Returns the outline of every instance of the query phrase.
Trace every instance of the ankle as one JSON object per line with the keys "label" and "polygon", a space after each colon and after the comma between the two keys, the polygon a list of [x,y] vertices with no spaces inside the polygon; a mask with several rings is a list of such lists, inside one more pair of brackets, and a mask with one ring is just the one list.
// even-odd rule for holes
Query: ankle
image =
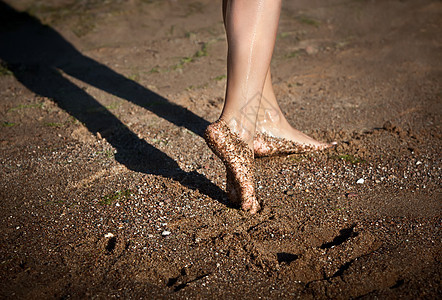
{"label": "ankle", "polygon": [[256,131],[258,132],[265,131],[271,128],[278,128],[283,125],[285,119],[281,111],[279,111],[272,109],[263,109],[263,111],[260,110],[257,120],[256,125]]}
{"label": "ankle", "polygon": [[231,117],[221,116],[220,119],[224,121],[225,124],[229,127],[230,131],[236,135],[245,143],[252,149],[253,149],[253,141],[255,130],[255,126],[251,126],[255,124],[253,124],[244,118],[238,117]]}

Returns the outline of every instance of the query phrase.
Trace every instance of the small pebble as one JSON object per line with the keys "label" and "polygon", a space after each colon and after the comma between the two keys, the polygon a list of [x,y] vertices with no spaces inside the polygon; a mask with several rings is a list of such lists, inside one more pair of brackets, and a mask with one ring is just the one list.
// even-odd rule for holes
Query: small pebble
{"label": "small pebble", "polygon": [[110,238],[114,237],[114,234],[110,233],[107,233],[103,236],[106,238]]}
{"label": "small pebble", "polygon": [[294,194],[295,193],[291,190],[287,190],[286,193],[286,195],[290,196]]}
{"label": "small pebble", "polygon": [[312,55],[318,53],[318,49],[313,46],[310,45],[306,47],[305,50],[306,51],[308,55]]}
{"label": "small pebble", "polygon": [[171,232],[166,230],[162,232],[162,236],[167,236],[171,234]]}
{"label": "small pebble", "polygon": [[361,178],[359,179],[358,179],[356,183],[358,184],[362,184],[366,181],[362,178]]}

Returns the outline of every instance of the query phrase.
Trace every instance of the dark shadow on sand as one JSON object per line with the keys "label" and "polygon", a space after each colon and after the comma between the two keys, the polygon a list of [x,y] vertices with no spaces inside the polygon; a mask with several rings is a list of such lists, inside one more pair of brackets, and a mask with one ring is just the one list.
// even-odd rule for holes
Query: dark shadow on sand
{"label": "dark shadow on sand", "polygon": [[196,190],[223,203],[224,192],[204,176],[194,171],[186,172],[179,168],[178,163],[161,151],[139,138],[125,125],[102,105],[82,89],[63,77],[62,72],[67,74],[111,94],[127,100],[148,110],[176,125],[184,127],[202,137],[203,130],[210,123],[185,108],[173,103],[133,81],[126,78],[106,66],[83,55],[51,27],[42,25],[40,21],[26,13],[18,12],[6,4],[0,1],[0,58],[7,66],[21,83],[36,94],[52,99],[60,107],[84,124],[91,133],[100,133],[117,151],[115,157],[117,161],[134,171],[163,176],[177,181],[189,188]]}

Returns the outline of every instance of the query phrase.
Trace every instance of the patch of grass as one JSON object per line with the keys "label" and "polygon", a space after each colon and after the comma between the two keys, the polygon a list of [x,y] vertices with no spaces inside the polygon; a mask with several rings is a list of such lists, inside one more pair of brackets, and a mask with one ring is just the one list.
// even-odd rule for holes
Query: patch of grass
{"label": "patch of grass", "polygon": [[282,39],[286,38],[290,36],[295,36],[296,41],[297,40],[301,39],[297,36],[301,33],[297,31],[290,31],[288,32],[281,32],[281,33],[277,35],[277,39]]}
{"label": "patch of grass", "polygon": [[291,31],[289,32],[282,32],[278,34],[276,38],[277,40],[289,38],[294,41],[301,41],[301,36],[306,33],[303,31]]}
{"label": "patch of grass", "polygon": [[52,122],[48,122],[48,123],[43,124],[48,127],[55,127],[57,128],[62,127],[65,125],[61,123]]}
{"label": "patch of grass", "polygon": [[12,71],[8,69],[7,65],[3,63],[0,63],[0,76],[8,76],[13,75],[13,72]]}
{"label": "patch of grass", "polygon": [[185,57],[181,59],[179,63],[173,66],[174,71],[175,70],[180,69],[182,69],[184,65],[193,61],[193,58],[191,57]]}
{"label": "patch of grass", "polygon": [[347,40],[343,41],[341,41],[336,43],[335,46],[336,49],[340,49],[346,47],[350,42]]}
{"label": "patch of grass", "polygon": [[154,67],[147,73],[151,74],[156,73],[160,73],[160,71],[158,67]]}
{"label": "patch of grass", "polygon": [[189,31],[190,32],[186,32],[185,35],[186,38],[195,38],[196,37],[196,33]]}
{"label": "patch of grass", "polygon": [[305,160],[305,156],[301,155],[298,155],[295,154],[287,156],[287,159],[292,160],[290,161],[300,162],[304,160]]}
{"label": "patch of grass", "polygon": [[215,81],[220,81],[227,78],[227,76],[225,75],[220,75],[214,78]]}
{"label": "patch of grass", "polygon": [[207,87],[208,85],[208,83],[203,83],[205,84],[197,85],[198,86],[191,85],[185,88],[187,89],[184,90],[189,91],[198,89],[202,89]]}
{"label": "patch of grass", "polygon": [[320,23],[320,22],[310,17],[304,16],[300,16],[297,18],[300,23],[313,26],[315,27],[319,27]]}
{"label": "patch of grass", "polygon": [[342,155],[340,155],[336,158],[343,160],[344,160],[352,164],[354,164],[365,163],[366,161],[360,158],[358,158],[352,155],[344,154]]}
{"label": "patch of grass", "polygon": [[26,104],[21,104],[15,107],[9,109],[8,112],[18,111],[23,109],[30,108],[43,108],[44,103],[42,102],[38,102],[40,103]]}
{"label": "patch of grass", "polygon": [[74,124],[80,123],[79,122],[79,120],[73,116],[69,116],[69,123]]}
{"label": "patch of grass", "polygon": [[288,32],[283,32],[279,34],[278,34],[277,38],[285,38],[289,36],[291,34]]}
{"label": "patch of grass", "polygon": [[2,127],[12,127],[18,124],[14,123],[5,121],[3,122],[2,123]]}
{"label": "patch of grass", "polygon": [[99,154],[104,154],[107,158],[111,158],[110,159],[114,157],[114,151],[112,150],[106,150],[104,151],[98,151],[94,153]]}
{"label": "patch of grass", "polygon": [[208,56],[208,47],[211,42],[206,42],[205,44],[204,42],[200,50],[196,51],[193,56],[186,57],[182,58],[181,59],[179,63],[173,66],[174,71],[175,70],[183,68],[185,64],[186,64],[196,61],[194,60],[202,57],[207,56]]}
{"label": "patch of grass", "polygon": [[193,58],[191,57],[185,57],[181,59],[181,63],[184,64],[189,63],[193,61]]}
{"label": "patch of grass", "polygon": [[295,58],[303,54],[303,51],[299,49],[294,51],[293,51],[286,55],[286,58]]}
{"label": "patch of grass", "polygon": [[105,205],[110,205],[114,202],[119,200],[124,199],[132,195],[133,193],[132,191],[128,189],[128,190],[119,191],[103,196],[99,202],[100,204]]}
{"label": "patch of grass", "polygon": [[133,73],[135,74],[132,74],[126,77],[129,79],[133,81],[138,81],[139,79],[139,74]]}
{"label": "patch of grass", "polygon": [[193,57],[195,58],[204,57],[202,56],[207,56],[208,54],[208,44],[210,43],[203,43],[203,44],[200,50],[199,50],[195,53]]}

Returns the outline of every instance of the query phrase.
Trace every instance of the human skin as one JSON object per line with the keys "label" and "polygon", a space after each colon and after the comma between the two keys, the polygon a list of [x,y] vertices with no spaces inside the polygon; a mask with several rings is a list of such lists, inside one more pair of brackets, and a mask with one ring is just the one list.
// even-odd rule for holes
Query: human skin
{"label": "human skin", "polygon": [[232,0],[223,2],[225,24],[228,44],[227,65],[227,81],[225,101],[221,117],[235,133],[252,148],[258,113],[269,68],[275,42],[280,12],[281,0]]}
{"label": "human skin", "polygon": [[[244,138],[248,145],[252,145],[253,132],[262,132],[274,137],[283,138],[304,145],[310,145],[320,148],[329,145],[318,141],[317,141],[296,129],[291,126],[285,117],[277,101],[273,88],[269,60],[263,86],[260,94],[259,89],[262,78],[262,74],[257,74],[256,79],[251,91],[256,93],[250,97],[255,97],[253,100],[245,101],[238,100],[239,96],[238,85],[235,81],[245,74],[238,74],[238,70],[241,70],[242,65],[238,65],[236,69],[231,65],[239,62],[235,59],[240,59],[241,55],[234,55],[233,57],[228,55],[228,70],[230,70],[227,83],[225,102],[225,106],[221,118],[225,119],[234,118],[235,122],[228,122],[232,129],[234,131]],[[260,26],[256,26],[255,30],[263,30],[265,31],[257,34],[258,37],[267,38],[265,41],[259,41],[260,47],[267,47],[262,55],[268,55],[269,51],[273,52],[280,9],[281,5],[281,1],[268,1],[264,4],[260,1],[245,1],[223,0],[223,18],[228,38],[229,43],[229,54],[235,51],[238,47],[236,43],[241,43],[241,37],[251,35],[250,31],[251,26],[244,26],[240,18],[249,18],[251,22],[261,22]],[[269,6],[273,9],[263,11],[267,18],[261,18],[258,9],[260,5],[263,10]],[[247,118],[239,118],[238,113],[247,114]],[[237,39],[229,39],[234,35]],[[255,119],[255,124],[248,124],[254,121]],[[252,115],[257,111],[256,116]],[[242,2],[239,6],[237,2]],[[252,52],[248,55],[254,55]],[[236,108],[237,112],[233,112]]]}
{"label": "human skin", "polygon": [[[297,131],[290,126],[283,115],[276,101],[271,83],[270,64],[274,48],[281,7],[281,0],[225,0],[223,4],[225,25],[228,45],[227,64],[227,82],[224,106],[220,118],[206,128],[204,137],[209,147],[222,161],[226,168],[226,189],[230,202],[253,214],[260,210],[260,204],[256,197],[253,166],[255,153],[260,156],[271,155],[287,148],[287,144],[293,144],[292,141],[282,138],[295,132],[297,138],[308,137]],[[297,142],[283,153],[288,153],[293,151],[304,150],[304,145]],[[255,134],[257,129],[268,134],[266,138],[260,138]],[[272,134],[274,139],[269,141]]]}

